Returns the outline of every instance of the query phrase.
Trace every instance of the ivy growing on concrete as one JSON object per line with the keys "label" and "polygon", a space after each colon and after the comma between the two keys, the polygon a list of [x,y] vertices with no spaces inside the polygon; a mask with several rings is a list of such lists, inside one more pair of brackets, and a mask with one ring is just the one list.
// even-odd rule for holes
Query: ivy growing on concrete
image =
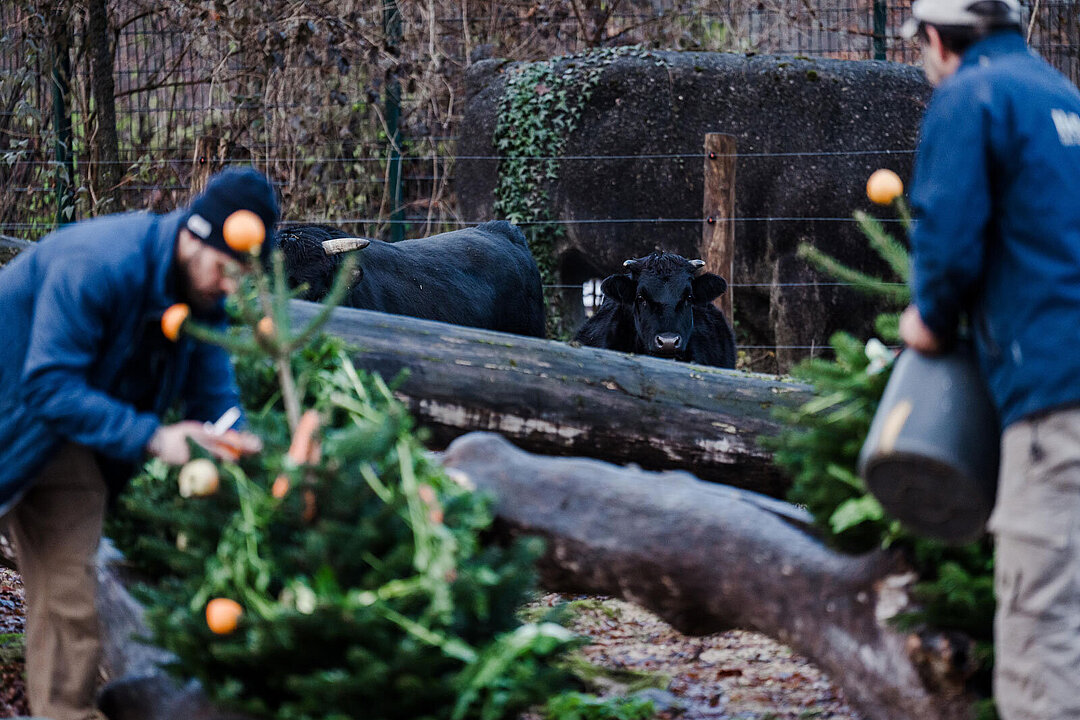
{"label": "ivy growing on concrete", "polygon": [[[637,57],[663,64],[663,59],[638,45],[588,50],[543,61],[517,65],[510,72],[504,93],[499,102],[494,144],[500,158],[495,197],[495,215],[523,227],[546,287],[557,282],[555,243],[566,231],[553,215],[548,188],[557,179],[561,154],[568,139],[577,127],[580,116],[606,68],[619,57]],[[544,292],[548,311],[548,337],[566,338],[574,328],[566,328],[556,292],[549,287]]]}

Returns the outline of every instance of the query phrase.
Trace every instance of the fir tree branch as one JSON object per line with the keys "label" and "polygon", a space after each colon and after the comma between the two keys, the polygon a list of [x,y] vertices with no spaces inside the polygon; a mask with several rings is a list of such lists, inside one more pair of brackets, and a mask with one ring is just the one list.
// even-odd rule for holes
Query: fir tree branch
{"label": "fir tree branch", "polygon": [[888,285],[882,280],[848,267],[833,258],[807,243],[799,245],[798,255],[809,262],[821,271],[841,281],[851,283],[856,289],[868,294],[884,297],[899,305],[905,303],[908,296],[908,288],[895,285]]}
{"label": "fir tree branch", "polygon": [[[907,283],[910,275],[910,256],[906,248],[886,231],[877,219],[862,211],[855,211],[854,217],[874,249],[890,267],[897,277]],[[897,200],[898,207],[906,208],[901,201]]]}
{"label": "fir tree branch", "polygon": [[220,346],[232,353],[236,354],[257,356],[262,354],[258,346],[252,341],[242,340],[231,335],[200,324],[188,319],[182,326],[183,331],[194,339],[206,343]]}

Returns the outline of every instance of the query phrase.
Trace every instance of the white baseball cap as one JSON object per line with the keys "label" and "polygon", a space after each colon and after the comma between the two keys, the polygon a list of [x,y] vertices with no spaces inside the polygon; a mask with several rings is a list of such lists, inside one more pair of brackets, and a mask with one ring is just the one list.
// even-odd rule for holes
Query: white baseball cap
{"label": "white baseball cap", "polygon": [[908,40],[916,35],[921,22],[938,26],[1003,27],[1021,25],[1021,7],[1018,0],[915,0],[912,6],[912,17],[905,22],[901,29],[901,35]]}

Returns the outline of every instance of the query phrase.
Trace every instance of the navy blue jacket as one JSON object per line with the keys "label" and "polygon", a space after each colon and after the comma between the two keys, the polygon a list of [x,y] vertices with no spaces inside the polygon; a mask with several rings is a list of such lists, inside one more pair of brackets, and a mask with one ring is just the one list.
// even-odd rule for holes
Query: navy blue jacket
{"label": "navy blue jacket", "polygon": [[961,312],[970,314],[981,366],[1005,427],[1023,417],[1080,401],[1080,212],[1080,92],[1066,78],[1028,50],[1020,34],[1006,30],[979,41],[965,52],[959,70],[936,88],[924,118],[911,195],[916,223],[912,233],[914,301],[926,323],[940,338],[954,337]]}
{"label": "navy blue jacket", "polygon": [[11,506],[59,444],[72,441],[92,449],[107,459],[131,464],[139,462],[163,412],[182,398],[188,418],[211,421],[239,401],[230,360],[222,349],[183,337],[175,344],[162,338],[159,317],[175,301],[174,250],[183,210],[164,216],[140,213],[107,216],[61,228],[22,253],[0,271],[0,515]]}

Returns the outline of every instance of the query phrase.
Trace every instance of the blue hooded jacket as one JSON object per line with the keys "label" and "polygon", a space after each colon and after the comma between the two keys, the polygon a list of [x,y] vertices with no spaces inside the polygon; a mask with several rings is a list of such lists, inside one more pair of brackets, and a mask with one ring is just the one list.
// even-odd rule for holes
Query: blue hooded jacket
{"label": "blue hooded jacket", "polygon": [[133,464],[143,459],[147,442],[160,424],[160,416],[180,398],[190,419],[214,420],[239,400],[229,356],[223,349],[182,336],[175,344],[162,339],[159,319],[166,308],[177,301],[173,258],[177,234],[186,213],[182,210],[163,216],[140,213],[107,216],[71,225],[56,231],[0,269],[0,515],[11,507],[59,445],[69,441],[88,447],[107,459]]}
{"label": "blue hooded jacket", "polygon": [[912,233],[914,302],[928,327],[943,339],[955,336],[961,312],[968,312],[974,332],[980,364],[1005,427],[1022,417],[1080,402],[1080,227],[1080,91],[1043,60],[1029,52],[1020,33],[1005,30],[978,41],[964,53],[959,69],[935,90],[924,118],[911,195],[916,223]]}

